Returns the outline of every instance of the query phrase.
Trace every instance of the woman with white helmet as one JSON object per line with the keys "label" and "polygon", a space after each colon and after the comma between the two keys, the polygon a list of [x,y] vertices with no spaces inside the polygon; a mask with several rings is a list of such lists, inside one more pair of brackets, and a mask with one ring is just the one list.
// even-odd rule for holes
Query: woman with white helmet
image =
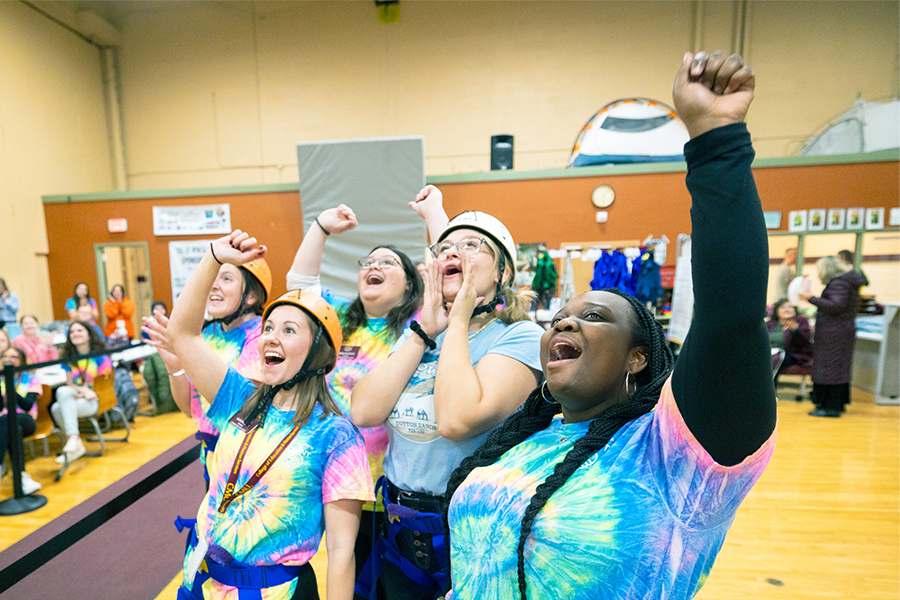
{"label": "woman with white helmet", "polygon": [[328,390],[325,375],[335,366],[342,331],[335,310],[319,296],[305,291],[291,291],[266,306],[258,348],[257,374],[259,387],[217,356],[201,334],[204,308],[220,267],[216,262],[237,266],[262,256],[266,250],[247,234],[237,231],[212,243],[174,307],[168,330],[172,347],[200,394],[213,400],[206,415],[221,434],[216,451],[208,465],[211,483],[195,523],[178,521],[191,528],[178,600],[261,598],[276,600],[319,598],[314,574],[308,560],[317,552],[324,530],[328,555],[327,592],[328,600],[351,600],[355,576],[353,550],[362,504],[373,499],[371,478],[363,440],[352,424],[342,417]]}
{"label": "woman with white helmet", "polygon": [[[390,440],[384,462],[385,479],[383,493],[388,514],[386,536],[381,542],[381,580],[388,598],[432,599],[448,586],[446,556],[443,547],[442,496],[452,471],[484,442],[489,432],[515,410],[540,379],[539,340],[543,330],[528,319],[529,296],[515,288],[516,250],[511,234],[499,220],[482,212],[468,211],[452,219],[431,249],[434,259],[428,268],[421,322],[414,322],[395,346],[391,355],[355,385],[351,401],[351,418],[358,427],[370,427],[386,423]],[[441,193],[433,186],[427,186],[419,195],[420,201]]]}

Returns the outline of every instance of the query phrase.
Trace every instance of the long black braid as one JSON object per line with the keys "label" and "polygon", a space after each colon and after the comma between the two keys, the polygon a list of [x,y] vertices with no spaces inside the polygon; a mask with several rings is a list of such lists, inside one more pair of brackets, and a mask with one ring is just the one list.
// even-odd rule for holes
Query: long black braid
{"label": "long black braid", "polygon": [[[673,368],[674,358],[666,343],[663,330],[644,305],[634,298],[615,289],[602,290],[616,294],[631,303],[637,321],[632,329],[632,347],[647,347],[648,366],[634,376],[636,389],[629,402],[612,406],[591,423],[585,436],[579,439],[561,462],[557,463],[552,474],[538,486],[523,516],[517,552],[518,583],[521,599],[526,600],[526,583],[524,563],[524,551],[534,520],[550,498],[584,462],[605,446],[616,432],[627,423],[649,412],[656,406],[663,386]],[[483,446],[462,462],[450,477],[445,496],[444,521],[445,530],[449,536],[448,514],[450,498],[473,469],[493,464],[506,452],[535,433],[548,427],[560,408],[550,395],[547,386],[541,386],[531,393],[520,411],[510,416],[502,426],[492,432]]]}

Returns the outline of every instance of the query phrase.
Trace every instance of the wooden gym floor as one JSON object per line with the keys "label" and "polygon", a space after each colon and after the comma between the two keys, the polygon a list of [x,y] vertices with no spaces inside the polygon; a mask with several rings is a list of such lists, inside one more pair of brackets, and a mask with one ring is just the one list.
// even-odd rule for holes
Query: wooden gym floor
{"label": "wooden gym floor", "polygon": [[[812,600],[840,599],[897,600],[900,588],[900,408],[873,405],[872,396],[854,389],[854,402],[844,417],[837,419],[809,418],[810,402],[794,403],[792,391],[780,392],[778,442],[772,462],[743,504],[707,582],[696,598],[703,600],[743,600],[747,599]],[[0,551],[6,548],[192,433],[192,422],[178,413],[153,417],[137,417],[129,444],[108,444],[105,456],[78,460],[59,483],[53,483],[56,465],[52,456],[29,460],[25,469],[44,486],[40,493],[48,497],[48,505],[36,511],[13,517],[0,517]],[[318,576],[320,592],[324,600],[326,554],[323,546],[312,562]],[[159,593],[158,599],[173,599],[181,576],[173,572],[173,582]],[[0,499],[12,496],[10,476],[0,482]],[[54,442],[51,455],[59,449]]]}

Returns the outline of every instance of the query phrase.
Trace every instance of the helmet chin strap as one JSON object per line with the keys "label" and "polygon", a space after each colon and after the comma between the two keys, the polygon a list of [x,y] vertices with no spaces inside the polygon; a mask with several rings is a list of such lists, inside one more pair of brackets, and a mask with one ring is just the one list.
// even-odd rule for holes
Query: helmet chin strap
{"label": "helmet chin strap", "polygon": [[[497,306],[504,303],[503,289],[499,280],[496,287],[495,295],[491,301],[486,304],[477,307],[473,310],[472,317],[473,318],[482,314],[493,312]],[[501,249],[500,258],[498,264],[500,275],[500,279],[502,280],[505,267],[505,256]]]}
{"label": "helmet chin strap", "polygon": [[209,325],[215,323],[222,323],[224,327],[229,325],[239,318],[254,311],[253,306],[245,304],[249,293],[249,288],[246,270],[241,269],[244,285],[244,289],[238,309],[229,315],[219,318],[205,321],[202,328],[204,329]]}
{"label": "helmet chin strap", "polygon": [[258,416],[259,418],[258,427],[262,428],[268,412],[277,393],[281,390],[289,390],[302,381],[309,378],[325,374],[329,371],[327,367],[322,367],[312,370],[308,370],[309,365],[322,338],[323,330],[321,325],[317,323],[317,329],[315,335],[301,369],[292,377],[286,382],[272,386],[268,392],[262,397],[248,416],[247,422],[251,422]]}

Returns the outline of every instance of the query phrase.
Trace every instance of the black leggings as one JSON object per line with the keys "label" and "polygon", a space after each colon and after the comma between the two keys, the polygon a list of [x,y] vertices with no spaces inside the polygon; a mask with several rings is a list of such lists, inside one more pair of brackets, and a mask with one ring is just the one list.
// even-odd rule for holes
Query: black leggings
{"label": "black leggings", "polygon": [[319,597],[316,576],[312,566],[306,563],[301,568],[298,578],[297,584],[291,600],[319,600]]}
{"label": "black leggings", "polygon": [[[32,435],[36,429],[35,421],[29,414],[23,413],[17,413],[18,426],[20,434],[19,439],[20,452],[24,458],[24,448],[21,442],[22,438]],[[8,447],[8,422],[7,424],[8,413],[0,416],[0,448],[2,448],[2,452],[0,452],[0,459],[4,455],[1,453],[12,449]]]}

